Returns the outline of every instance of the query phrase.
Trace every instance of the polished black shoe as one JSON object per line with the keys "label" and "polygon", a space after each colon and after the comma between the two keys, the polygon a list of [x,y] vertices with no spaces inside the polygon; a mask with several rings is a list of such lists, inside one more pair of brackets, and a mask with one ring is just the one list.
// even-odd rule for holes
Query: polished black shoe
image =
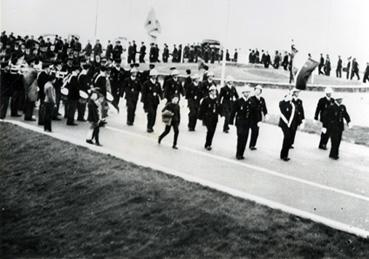
{"label": "polished black shoe", "polygon": [[191,132],[195,131],[195,129],[191,128],[189,128],[190,133]]}
{"label": "polished black shoe", "polygon": [[249,149],[253,151],[258,149],[255,147],[250,147]]}
{"label": "polished black shoe", "polygon": [[129,126],[133,126],[133,123],[131,122],[127,122],[128,127]]}
{"label": "polished black shoe", "polygon": [[246,158],[243,156],[236,156],[236,159],[239,160],[244,160]]}
{"label": "polished black shoe", "polygon": [[12,114],[11,117],[21,117],[23,115],[17,114]]}
{"label": "polished black shoe", "polygon": [[209,151],[213,150],[212,149],[212,147],[210,146],[206,146],[205,149]]}
{"label": "polished black shoe", "polygon": [[334,160],[338,160],[340,158],[337,156],[330,156],[328,157]]}
{"label": "polished black shoe", "polygon": [[154,132],[153,129],[147,129],[147,132],[150,133]]}
{"label": "polished black shoe", "polygon": [[223,130],[223,132],[228,134],[229,132],[229,130]]}
{"label": "polished black shoe", "polygon": [[83,122],[87,121],[85,119],[81,118],[79,119],[76,120],[78,121]]}
{"label": "polished black shoe", "polygon": [[177,150],[179,148],[176,146],[172,146],[173,149]]}
{"label": "polished black shoe", "polygon": [[93,144],[94,144],[92,140],[86,140],[86,143]]}
{"label": "polished black shoe", "polygon": [[96,142],[95,145],[98,146],[103,146],[98,142]]}
{"label": "polished black shoe", "polygon": [[61,121],[61,119],[57,117],[56,117],[51,120],[57,121]]}
{"label": "polished black shoe", "polygon": [[319,149],[323,150],[327,150],[327,147],[325,146],[319,146]]}
{"label": "polished black shoe", "polygon": [[26,121],[35,121],[37,120],[32,118],[30,119],[23,119]]}
{"label": "polished black shoe", "polygon": [[281,160],[286,161],[286,162],[290,160],[290,158],[286,157],[285,158],[281,158]]}
{"label": "polished black shoe", "polygon": [[79,124],[73,123],[68,123],[65,125],[72,126],[77,126]]}
{"label": "polished black shoe", "polygon": [[294,146],[292,145],[291,144],[290,149],[294,149]]}

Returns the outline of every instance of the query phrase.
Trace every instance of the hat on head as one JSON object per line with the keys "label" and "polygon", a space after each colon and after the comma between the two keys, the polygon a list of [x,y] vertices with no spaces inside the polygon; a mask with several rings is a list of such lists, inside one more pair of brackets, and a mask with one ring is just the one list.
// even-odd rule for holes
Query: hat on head
{"label": "hat on head", "polygon": [[333,93],[333,89],[330,87],[326,87],[325,89],[325,93],[328,94],[332,94]]}
{"label": "hat on head", "polygon": [[150,70],[149,76],[158,76],[159,73],[158,72],[156,69],[151,69],[153,70]]}
{"label": "hat on head", "polygon": [[191,78],[194,79],[200,79],[200,75],[196,73],[197,74],[192,75]]}
{"label": "hat on head", "polygon": [[209,92],[212,91],[217,90],[217,89],[214,85],[209,88]]}
{"label": "hat on head", "polygon": [[189,75],[191,74],[191,70],[190,69],[186,69],[186,74]]}
{"label": "hat on head", "polygon": [[133,73],[138,73],[138,69],[135,67],[133,67],[130,71],[131,75]]}
{"label": "hat on head", "polygon": [[175,76],[179,75],[179,71],[176,69],[175,69],[171,71],[171,76]]}
{"label": "hat on head", "polygon": [[212,71],[211,71],[207,73],[208,77],[211,77],[209,76],[214,77],[214,72]]}
{"label": "hat on head", "polygon": [[255,89],[259,89],[262,90],[263,89],[261,85],[259,84],[255,86]]}
{"label": "hat on head", "polygon": [[227,82],[233,82],[234,80],[234,78],[232,76],[228,75],[225,80]]}

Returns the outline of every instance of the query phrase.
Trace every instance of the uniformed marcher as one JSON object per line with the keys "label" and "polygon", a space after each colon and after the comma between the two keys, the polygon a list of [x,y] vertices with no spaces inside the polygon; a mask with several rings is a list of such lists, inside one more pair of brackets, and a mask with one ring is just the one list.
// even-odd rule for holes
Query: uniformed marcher
{"label": "uniformed marcher", "polygon": [[71,76],[68,80],[68,82],[66,86],[68,90],[68,103],[67,118],[66,125],[72,126],[76,126],[77,125],[74,120],[78,102],[80,98],[79,91],[80,90],[78,80],[78,76],[80,69],[79,67],[73,67],[73,71]]}
{"label": "uniformed marcher", "polygon": [[207,129],[206,141],[204,146],[206,150],[210,151],[211,149],[212,151],[212,143],[216,128],[218,122],[218,118],[220,113],[220,106],[219,101],[217,97],[217,90],[215,86],[211,86],[209,90],[209,94],[203,99],[200,105],[199,119],[202,120]]}
{"label": "uniformed marcher", "polygon": [[137,76],[138,72],[137,68],[133,67],[130,72],[130,77],[125,79],[123,83],[123,87],[125,95],[127,110],[127,125],[131,126],[134,124],[135,114],[138,98],[139,94],[141,90],[141,85],[140,81]]}
{"label": "uniformed marcher", "polygon": [[268,113],[265,100],[261,95],[262,93],[262,87],[261,85],[257,85],[254,90],[254,95],[250,98],[254,105],[254,109],[252,110],[251,117],[251,123],[250,127],[251,131],[251,137],[249,145],[250,150],[254,150],[258,149],[256,147],[257,141],[259,134],[259,129],[262,121],[264,120]]}
{"label": "uniformed marcher", "polygon": [[[314,119],[317,121],[319,119],[322,124],[322,128],[326,128],[327,118],[327,108],[331,105],[333,105],[335,100],[331,97],[333,92],[332,88],[327,87],[325,90],[325,97],[323,97],[319,99],[315,113]],[[329,138],[328,134],[322,130],[319,145],[319,149],[327,150],[327,145]]]}
{"label": "uniformed marcher", "polygon": [[[213,81],[214,77],[214,73],[211,71],[206,74],[204,74],[204,79],[202,84],[203,92],[203,97],[204,97],[208,96],[210,92],[209,90],[211,86],[213,86],[217,89],[216,87],[216,83]],[[217,90],[215,91],[217,92]]]}
{"label": "uniformed marcher", "polygon": [[181,83],[178,78],[179,72],[179,71],[175,69],[171,71],[171,77],[169,78],[165,81],[163,89],[164,93],[164,98],[168,100],[166,101],[169,102],[174,96],[178,96],[179,100],[180,98],[180,96],[185,94]]}
{"label": "uniformed marcher", "polygon": [[120,99],[120,97],[123,97],[124,93],[123,85],[124,77],[124,71],[122,67],[121,69],[121,61],[120,59],[116,59],[115,61],[114,59],[114,64],[111,68],[110,72],[110,76],[111,92],[114,99],[112,104],[118,107]]}
{"label": "uniformed marcher", "polygon": [[[90,89],[91,79],[88,73],[90,66],[89,64],[85,64],[83,65],[83,69],[81,72],[78,76],[78,82],[79,90],[86,95]],[[78,112],[77,120],[82,122],[85,121],[85,114],[87,103],[87,99],[81,97],[78,102],[77,105],[77,114]]]}
{"label": "uniformed marcher", "polygon": [[[232,113],[232,118],[236,119],[235,124],[237,131],[237,143],[236,160],[240,160],[244,159],[244,153],[247,142],[248,137],[251,124],[251,119],[252,111],[254,108],[254,104],[250,97],[251,90],[250,86],[246,85],[241,88],[240,91],[241,95],[239,99],[235,102],[234,107]],[[231,124],[233,124],[233,119],[232,119]]]}
{"label": "uniformed marcher", "polygon": [[178,149],[177,144],[178,137],[179,133],[180,115],[179,97],[178,96],[174,96],[170,102],[166,104],[162,111],[163,113],[168,112],[169,112],[170,116],[168,119],[169,119],[166,124],[164,132],[160,135],[158,139],[158,143],[160,144],[163,138],[168,134],[169,134],[171,127],[173,127],[174,135],[172,148],[174,149]]}
{"label": "uniformed marcher", "polygon": [[305,116],[304,111],[303,104],[302,100],[298,98],[298,97],[300,90],[299,90],[295,88],[293,89],[292,90],[292,101],[295,105],[295,112],[296,110],[295,118],[291,126],[292,133],[291,138],[291,147],[289,148],[294,148],[293,144],[294,144],[296,134],[298,127],[303,128],[304,128],[305,122]]}
{"label": "uniformed marcher", "polygon": [[150,72],[150,79],[143,84],[142,93],[142,97],[143,107],[146,114],[147,112],[147,131],[148,133],[152,133],[154,131],[153,128],[155,124],[156,118],[157,108],[162,98],[162,90],[160,85],[157,79],[158,75],[158,73],[156,69],[152,69]]}
{"label": "uniformed marcher", "polygon": [[288,156],[292,141],[292,124],[294,123],[295,119],[296,109],[295,105],[292,101],[292,98],[291,93],[288,93],[283,100],[279,102],[280,115],[279,126],[282,130],[284,136],[283,141],[282,148],[280,154],[280,158],[284,161],[288,161],[290,160],[289,156]]}
{"label": "uniformed marcher", "polygon": [[191,77],[192,81],[188,88],[186,92],[186,97],[188,104],[189,111],[188,118],[188,127],[189,131],[195,131],[195,129],[199,113],[200,106],[200,102],[202,98],[202,88],[200,80],[200,74],[196,74]]}
{"label": "uniformed marcher", "polygon": [[331,148],[329,156],[330,158],[335,160],[339,159],[339,149],[342,138],[342,134],[344,130],[345,126],[344,125],[346,121],[348,127],[351,128],[350,121],[350,117],[345,106],[342,103],[342,96],[337,96],[334,103],[327,108],[327,114],[326,128],[322,129],[328,134],[331,141]]}
{"label": "uniformed marcher", "polygon": [[221,106],[221,115],[224,116],[224,121],[223,130],[224,134],[229,132],[229,126],[231,119],[231,115],[234,105],[235,102],[238,98],[239,97],[235,87],[233,85],[234,80],[232,76],[227,76],[225,82],[225,86],[223,86],[220,90],[219,99]]}

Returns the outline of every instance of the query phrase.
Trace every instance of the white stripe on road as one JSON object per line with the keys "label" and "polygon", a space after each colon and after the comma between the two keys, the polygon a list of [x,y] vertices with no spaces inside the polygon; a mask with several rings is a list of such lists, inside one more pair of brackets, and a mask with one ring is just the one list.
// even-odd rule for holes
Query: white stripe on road
{"label": "white stripe on road", "polygon": [[[36,132],[40,133],[77,145],[85,147],[93,151],[114,156],[119,159],[124,159],[129,162],[138,164],[158,170],[162,171],[168,174],[179,177],[187,181],[194,182],[225,193],[264,205],[274,209],[278,209],[291,214],[312,220],[313,221],[326,225],[335,229],[347,232],[361,237],[368,238],[369,236],[369,231],[356,227],[309,212],[303,210],[288,206],[284,204],[270,200],[241,191],[203,179],[185,174],[169,168],[153,163],[148,162],[127,160],[118,152],[110,150],[104,147],[99,147],[85,143],[83,139],[79,141],[73,139],[60,133],[45,133],[42,128],[19,121],[9,120],[4,120],[4,122],[8,122]],[[186,148],[187,151],[197,153],[218,159],[218,157],[241,165],[248,166],[253,169],[258,167],[242,163],[203,152],[190,149],[191,148]],[[151,138],[134,133],[111,127],[106,127],[106,128],[127,134],[152,140]],[[295,178],[296,179],[304,181],[303,179]],[[314,186],[316,184],[311,182]],[[330,189],[331,187],[325,186]],[[341,191],[343,190],[335,189]]]}
{"label": "white stripe on road", "polygon": [[[262,167],[254,165],[249,164],[245,162],[239,162],[239,161],[206,152],[193,149],[185,146],[181,146],[181,149],[195,154],[226,162],[251,169],[271,175],[311,186],[322,189],[337,193],[351,197],[369,202],[369,197],[359,194],[347,191],[326,185],[321,184],[300,178],[284,174]],[[140,134],[117,128],[108,126],[104,128],[108,129],[136,137],[144,138],[153,141],[152,137],[145,136]]]}

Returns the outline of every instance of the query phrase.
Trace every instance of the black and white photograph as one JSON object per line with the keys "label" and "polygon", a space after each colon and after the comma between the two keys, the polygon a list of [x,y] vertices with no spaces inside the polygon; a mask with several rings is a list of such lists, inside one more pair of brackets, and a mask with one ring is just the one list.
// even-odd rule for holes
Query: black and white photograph
{"label": "black and white photograph", "polygon": [[0,0],[0,259],[102,258],[369,258],[369,7],[368,0],[40,0]]}

